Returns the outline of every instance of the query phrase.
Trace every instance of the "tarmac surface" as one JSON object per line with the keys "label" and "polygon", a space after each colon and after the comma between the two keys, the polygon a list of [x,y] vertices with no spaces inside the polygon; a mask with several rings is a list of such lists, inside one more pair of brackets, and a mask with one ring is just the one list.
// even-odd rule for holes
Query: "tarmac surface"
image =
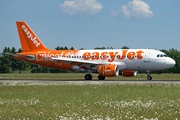
{"label": "tarmac surface", "polygon": [[16,80],[10,79],[12,80],[0,80],[0,83],[12,85],[17,85],[15,84],[19,85],[21,84],[28,85],[35,85],[33,84],[40,85],[54,85],[52,84],[57,85],[70,84],[81,85],[92,84],[96,85],[107,84],[180,84],[180,80],[106,80],[102,81],[94,80],[87,80],[89,81],[85,80],[39,80],[41,79],[35,80]]}

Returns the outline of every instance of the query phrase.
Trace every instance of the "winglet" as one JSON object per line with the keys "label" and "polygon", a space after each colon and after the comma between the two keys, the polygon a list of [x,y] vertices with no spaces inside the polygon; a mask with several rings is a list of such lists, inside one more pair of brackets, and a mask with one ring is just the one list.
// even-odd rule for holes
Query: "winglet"
{"label": "winglet", "polygon": [[45,46],[40,40],[37,36],[28,25],[26,22],[22,21],[17,21],[19,22],[16,22],[17,27],[20,40],[23,53],[24,52],[34,51],[43,50],[47,50],[49,49],[45,47]]}

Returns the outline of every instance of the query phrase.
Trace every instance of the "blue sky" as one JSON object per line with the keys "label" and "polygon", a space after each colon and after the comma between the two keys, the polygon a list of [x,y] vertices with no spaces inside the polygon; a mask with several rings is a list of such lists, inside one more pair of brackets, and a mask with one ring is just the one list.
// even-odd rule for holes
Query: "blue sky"
{"label": "blue sky", "polygon": [[36,34],[46,46],[51,49],[54,49],[58,46],[66,46],[69,48],[73,46],[77,49],[83,48],[88,49],[92,49],[96,47],[107,47],[120,48],[123,46],[127,46],[131,48],[146,48],[146,47],[154,49],[165,49],[167,50],[173,48],[180,50],[180,0],[52,0],[54,1],[46,0],[33,0],[29,1],[23,0],[0,0],[0,14],[1,18],[0,23],[0,51],[2,51],[4,47],[14,47],[17,49],[21,48],[15,22],[18,21],[26,21]]}

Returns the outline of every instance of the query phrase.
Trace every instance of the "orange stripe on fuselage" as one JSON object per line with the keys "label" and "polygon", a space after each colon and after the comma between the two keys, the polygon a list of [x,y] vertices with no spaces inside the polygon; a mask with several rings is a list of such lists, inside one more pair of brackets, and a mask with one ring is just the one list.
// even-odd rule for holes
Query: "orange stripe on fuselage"
{"label": "orange stripe on fuselage", "polygon": [[47,50],[49,51],[45,51],[31,52],[22,52],[17,54],[20,54],[20,56],[13,56],[17,59],[25,61],[32,63],[41,65],[54,68],[62,69],[66,69],[71,70],[72,66],[76,65],[78,63],[66,64],[65,63],[66,61],[55,62],[50,58],[54,57],[58,57],[73,56],[77,55],[78,50],[49,50],[51,51]]}

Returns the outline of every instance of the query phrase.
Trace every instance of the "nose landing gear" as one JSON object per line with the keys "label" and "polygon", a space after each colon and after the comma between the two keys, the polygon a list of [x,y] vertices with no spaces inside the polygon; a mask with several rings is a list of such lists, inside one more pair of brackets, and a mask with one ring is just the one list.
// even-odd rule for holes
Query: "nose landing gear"
{"label": "nose landing gear", "polygon": [[152,80],[152,77],[150,75],[150,70],[146,70],[147,74],[147,80]]}
{"label": "nose landing gear", "polygon": [[152,78],[149,74],[147,77],[147,80],[152,80]]}

